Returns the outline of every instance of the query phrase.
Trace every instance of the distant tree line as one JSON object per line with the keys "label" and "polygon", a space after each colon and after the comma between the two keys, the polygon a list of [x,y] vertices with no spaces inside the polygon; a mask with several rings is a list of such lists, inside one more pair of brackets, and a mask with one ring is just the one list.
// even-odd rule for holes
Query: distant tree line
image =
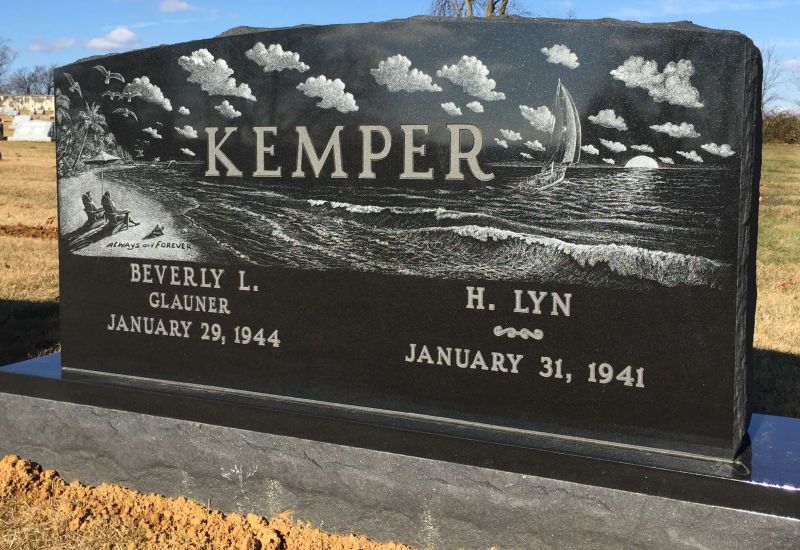
{"label": "distant tree line", "polygon": [[33,67],[23,67],[9,74],[0,85],[0,91],[5,94],[22,95],[54,95],[54,83],[53,74],[55,65],[37,65]]}
{"label": "distant tree line", "polygon": [[55,65],[37,65],[33,67],[22,67],[10,73],[9,68],[18,55],[10,46],[6,39],[0,38],[0,93],[16,95],[54,95],[54,81],[53,76]]}
{"label": "distant tree line", "polygon": [[763,119],[763,141],[766,143],[800,144],[800,111],[782,110],[780,111],[773,111],[766,114]]}
{"label": "distant tree line", "polygon": [[800,99],[794,99],[795,109],[777,107],[782,102],[787,100],[779,95],[779,90],[786,84],[792,86],[800,95],[800,74],[787,81],[787,72],[783,63],[776,53],[774,45],[768,44],[761,48],[763,65],[762,94],[763,138],[764,142],[773,143],[800,144]]}

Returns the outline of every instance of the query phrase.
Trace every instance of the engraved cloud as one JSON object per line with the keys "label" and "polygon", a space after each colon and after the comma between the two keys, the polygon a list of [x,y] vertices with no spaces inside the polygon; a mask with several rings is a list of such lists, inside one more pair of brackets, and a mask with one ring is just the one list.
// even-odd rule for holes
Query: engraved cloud
{"label": "engraved cloud", "polygon": [[334,108],[343,113],[358,111],[359,107],[356,103],[354,96],[350,93],[345,91],[345,83],[339,79],[328,79],[323,74],[318,77],[309,77],[305,82],[298,84],[297,89],[303,92],[307,97],[321,98],[316,106],[326,109]]}
{"label": "engraved cloud", "polygon": [[462,116],[462,110],[453,102],[447,102],[441,104],[442,109],[450,116]]}
{"label": "engraved cloud", "polygon": [[494,140],[497,144],[506,149],[508,149],[509,146],[507,141],[503,139],[495,138],[494,139]]}
{"label": "engraved cloud", "polygon": [[522,140],[522,135],[519,133],[512,130],[504,129],[500,129],[500,132],[503,138],[508,141],[518,141]]}
{"label": "engraved cloud", "polygon": [[706,144],[701,145],[701,148],[710,153],[721,157],[726,158],[730,157],[736,154],[730,145],[726,144],[718,145],[714,142]]}
{"label": "engraved cloud", "polygon": [[186,138],[191,139],[198,139],[198,132],[190,125],[184,125],[182,128],[174,127],[175,131],[180,135]]}
{"label": "engraved cloud", "polygon": [[190,114],[190,110],[184,106],[182,106],[178,109],[178,113],[182,115],[188,115]]}
{"label": "engraved cloud", "polygon": [[253,101],[257,101],[248,84],[242,83],[238,84],[231,76],[234,72],[223,58],[217,59],[206,49],[195,50],[190,56],[181,56],[178,62],[181,67],[189,73],[188,81],[199,84],[202,90],[211,95],[240,97]]}
{"label": "engraved cloud", "polygon": [[625,131],[628,130],[628,126],[622,117],[617,115],[613,109],[604,109],[599,111],[596,115],[590,115],[588,118],[591,123],[607,128],[614,129],[621,131]]}
{"label": "engraved cloud", "polygon": [[641,144],[637,145],[631,145],[630,147],[631,149],[647,153],[653,153],[655,152],[654,148],[649,145],[645,144]]}
{"label": "engraved cloud", "polygon": [[674,138],[693,138],[700,137],[700,134],[695,129],[693,124],[683,122],[679,124],[676,124],[669,122],[663,124],[650,126],[651,129],[657,132],[664,133]]}
{"label": "engraved cloud", "polygon": [[191,157],[195,157],[196,156],[194,152],[191,150],[187,148],[182,148],[181,151],[184,154]]}
{"label": "engraved cloud", "polygon": [[217,112],[224,117],[229,119],[233,119],[238,117],[242,115],[242,113],[234,108],[232,104],[228,100],[224,100],[221,104],[214,107]]}
{"label": "engraved cloud", "polygon": [[291,51],[284,51],[280,44],[271,44],[267,48],[262,42],[258,42],[250,49],[245,52],[245,56],[249,59],[253,61],[262,68],[264,72],[291,70],[295,70],[299,72],[304,72],[308,71],[310,67],[300,60],[299,54]]}
{"label": "engraved cloud", "polygon": [[540,152],[545,151],[545,148],[539,140],[536,140],[532,141],[527,141],[523,144],[532,150]]}
{"label": "engraved cloud", "polygon": [[549,48],[545,47],[541,48],[541,52],[546,56],[548,63],[555,64],[561,64],[571,69],[575,69],[580,66],[577,55],[571,51],[566,45],[560,44],[555,44]]}
{"label": "engraved cloud", "polygon": [[157,130],[151,127],[147,127],[142,130],[145,133],[149,134],[152,138],[157,139],[162,139],[162,137],[158,132]]}
{"label": "engraved cloud", "polygon": [[589,144],[581,147],[581,150],[589,154],[594,155],[599,155],[600,151],[593,145]]}
{"label": "engraved cloud", "polygon": [[647,90],[652,99],[657,102],[665,102],[675,105],[693,108],[700,108],[704,105],[700,100],[699,91],[692,85],[690,80],[695,72],[694,64],[689,60],[684,59],[668,63],[662,72],[658,69],[658,62],[639,56],[632,56],[616,69],[609,73],[616,79],[625,83],[626,87],[633,88],[639,88]]}
{"label": "engraved cloud", "polygon": [[662,163],[667,164],[674,164],[674,160],[672,158],[668,157],[659,157],[659,159]]}
{"label": "engraved cloud", "polygon": [[693,150],[689,152],[680,151],[676,151],[676,155],[677,154],[687,159],[697,163],[704,163],[703,159],[699,156],[695,150]]}
{"label": "engraved cloud", "polygon": [[451,101],[446,102],[448,103],[442,103],[442,109],[444,109],[444,112],[451,116],[461,116],[461,107],[460,107]]}
{"label": "engraved cloud", "polygon": [[504,100],[506,97],[504,93],[495,90],[496,81],[488,77],[489,69],[477,57],[464,55],[456,64],[448,66],[446,65],[437,71],[437,76],[448,80],[454,84],[461,86],[468,95],[487,101],[493,101]]}
{"label": "engraved cloud", "polygon": [[482,104],[477,101],[473,101],[466,104],[466,107],[472,111],[476,113],[482,113],[484,112],[484,108]]}
{"label": "engraved cloud", "polygon": [[520,105],[519,108],[522,115],[534,128],[542,132],[548,133],[552,131],[555,123],[555,117],[551,112],[547,106],[542,106],[535,108],[524,105]]}
{"label": "engraved cloud", "polygon": [[166,111],[172,111],[172,106],[170,100],[164,96],[163,92],[157,85],[153,84],[147,76],[143,76],[134,79],[123,88],[123,93],[134,94],[138,94],[141,99],[147,102],[159,105]]}
{"label": "engraved cloud", "polygon": [[432,77],[415,68],[411,68],[412,63],[410,59],[400,54],[397,54],[379,62],[378,67],[370,70],[377,83],[385,87],[391,92],[441,92],[442,88],[432,81]]}
{"label": "engraved cloud", "polygon": [[626,151],[627,147],[622,143],[604,139],[600,138],[599,140],[602,145],[607,148],[613,152],[618,153]]}

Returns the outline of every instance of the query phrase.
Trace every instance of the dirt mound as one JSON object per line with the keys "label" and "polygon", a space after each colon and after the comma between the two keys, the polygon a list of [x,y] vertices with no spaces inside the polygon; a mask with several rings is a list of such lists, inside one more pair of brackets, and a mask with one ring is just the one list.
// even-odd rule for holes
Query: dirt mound
{"label": "dirt mound", "polygon": [[[185,498],[172,499],[105,484],[95,487],[84,486],[78,482],[67,483],[53,470],[44,470],[38,465],[15,456],[6,456],[0,463],[0,503],[21,502],[35,510],[49,510],[59,515],[61,528],[73,536],[69,539],[78,543],[81,533],[94,534],[103,529],[118,533],[121,544],[110,542],[100,545],[105,549],[192,549],[209,548],[253,550],[283,549],[346,550],[400,550],[408,547],[394,543],[378,544],[364,537],[353,535],[343,536],[333,535],[294,521],[285,513],[268,520],[256,515],[226,514],[208,508]],[[9,521],[0,514],[0,525]]]}
{"label": "dirt mound", "polygon": [[19,224],[14,225],[0,225],[0,236],[24,237],[28,237],[46,239],[56,239],[58,235],[56,226],[44,226],[40,225],[36,226],[30,226]]}

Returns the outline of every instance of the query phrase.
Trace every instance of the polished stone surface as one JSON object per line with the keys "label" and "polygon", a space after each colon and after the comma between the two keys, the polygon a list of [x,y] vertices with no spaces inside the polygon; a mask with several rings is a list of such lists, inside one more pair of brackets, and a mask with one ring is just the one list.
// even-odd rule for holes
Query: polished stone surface
{"label": "polished stone surface", "polygon": [[[197,385],[376,411],[389,427],[410,415],[574,438],[731,462],[740,451],[749,417],[760,138],[760,53],[745,35],[679,23],[651,25],[609,20],[597,21],[427,17],[365,24],[265,29],[77,61],[54,72],[69,117],[61,117],[58,136],[76,135],[84,107],[94,105],[107,121],[103,141],[59,139],[59,214],[63,364],[72,370]],[[105,223],[96,220],[89,193],[110,209]],[[93,172],[100,150],[122,159]],[[128,210],[139,226],[118,220],[112,210]]]}

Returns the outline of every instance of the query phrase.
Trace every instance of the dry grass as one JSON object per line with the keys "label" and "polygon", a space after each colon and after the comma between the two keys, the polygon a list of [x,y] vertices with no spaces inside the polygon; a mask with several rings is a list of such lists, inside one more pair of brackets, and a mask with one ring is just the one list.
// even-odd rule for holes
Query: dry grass
{"label": "dry grass", "polygon": [[[49,239],[5,236],[0,231],[0,365],[58,349],[58,258],[57,241]],[[47,226],[56,214],[55,163],[54,143],[33,143],[0,141],[0,149],[3,159],[0,163],[0,226]]]}
{"label": "dry grass", "polygon": [[758,293],[755,334],[755,411],[800,418],[800,145],[765,145],[763,159],[757,264]]}
{"label": "dry grass", "polygon": [[762,179],[757,266],[759,288],[756,331],[756,347],[800,355],[800,146],[772,145],[764,148],[764,167],[762,171]]}
{"label": "dry grass", "polygon": [[0,236],[0,300],[48,301],[55,301],[58,297],[58,258],[57,241],[53,239],[43,239]]}
{"label": "dry grass", "polygon": [[122,528],[112,525],[107,525],[89,530],[76,531],[70,528],[71,515],[59,508],[57,500],[44,504],[32,504],[20,499],[2,499],[0,503],[0,550],[72,550],[76,549],[95,550],[124,550],[141,547],[145,541],[144,535],[135,528]]}
{"label": "dry grass", "polygon": [[0,225],[11,225],[20,224],[32,226],[46,225],[48,220],[56,215],[55,166],[55,147],[53,143],[36,143],[0,141],[0,149],[3,159],[0,163]]}

